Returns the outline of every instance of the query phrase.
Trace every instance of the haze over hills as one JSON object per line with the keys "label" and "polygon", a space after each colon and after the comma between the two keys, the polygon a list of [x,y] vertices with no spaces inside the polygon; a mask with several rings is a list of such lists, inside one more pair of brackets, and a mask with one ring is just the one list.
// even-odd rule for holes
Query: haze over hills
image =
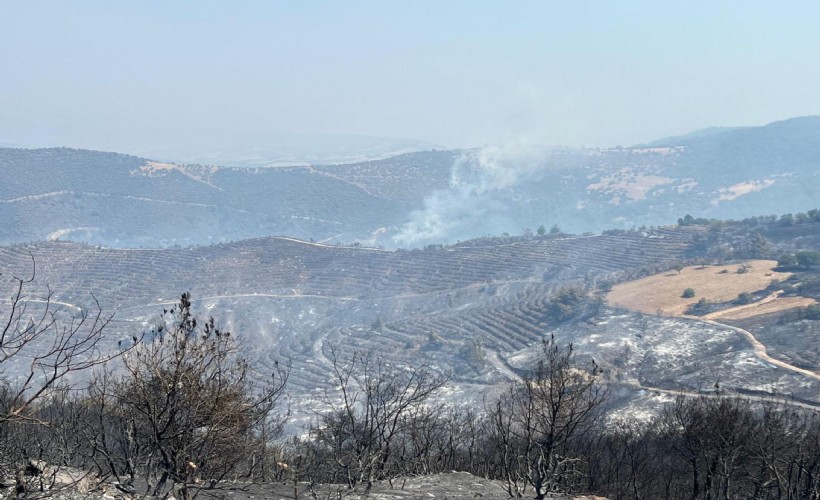
{"label": "haze over hills", "polygon": [[6,0],[0,8],[0,254],[0,500],[167,500],[283,498],[411,499],[420,497],[595,499],[820,499],[820,92],[818,2],[596,2],[421,2],[131,2]]}
{"label": "haze over hills", "polygon": [[[0,162],[7,180],[0,185],[0,218],[5,246],[0,246],[3,294],[14,297],[16,283],[23,286],[18,313],[54,317],[58,325],[81,324],[101,310],[106,316],[99,352],[114,353],[137,342],[163,339],[161,314],[177,305],[181,293],[191,292],[197,317],[213,316],[221,332],[229,330],[248,360],[251,379],[258,382],[287,365],[288,436],[305,434],[308,425],[339,403],[339,365],[354,366],[357,356],[368,356],[394,371],[411,373],[420,363],[444,384],[430,397],[434,407],[472,414],[522,380],[543,354],[540,347],[547,338],[571,347],[607,396],[600,407],[608,428],[654,426],[664,409],[680,400],[719,401],[726,395],[743,397],[746,403],[813,412],[820,408],[820,367],[816,342],[820,291],[820,211],[815,210],[818,144],[811,136],[820,119],[797,119],[760,128],[713,131],[669,140],[658,146],[594,150],[543,150],[517,147],[421,152],[351,164],[258,168],[172,164],[119,154],[67,149],[1,149]],[[2,374],[11,384],[26,384],[33,366],[24,356],[5,361]],[[799,213],[726,222],[704,219],[724,212],[744,217],[794,206]],[[497,233],[539,223],[562,226],[513,236]],[[50,335],[29,342],[31,351],[47,349]],[[64,381],[78,387],[87,374],[67,373]],[[603,233],[567,234],[575,227]],[[33,282],[9,280],[35,274]],[[423,248],[379,249],[375,245]],[[680,213],[694,213],[670,225]],[[484,231],[497,236],[473,238]]]}
{"label": "haze over hills", "polygon": [[521,232],[555,224],[569,232],[601,231],[608,228],[671,224],[686,212],[697,217],[738,219],[762,213],[800,212],[812,208],[820,192],[820,117],[802,117],[758,127],[722,129],[658,141],[646,147],[577,150],[507,147],[410,153],[386,159],[346,164],[262,169],[161,163],[126,155],[67,149],[0,149],[3,182],[0,186],[0,243],[53,239],[67,239],[120,247],[190,245],[263,236],[274,234],[321,241],[407,247],[454,242],[479,236]]}

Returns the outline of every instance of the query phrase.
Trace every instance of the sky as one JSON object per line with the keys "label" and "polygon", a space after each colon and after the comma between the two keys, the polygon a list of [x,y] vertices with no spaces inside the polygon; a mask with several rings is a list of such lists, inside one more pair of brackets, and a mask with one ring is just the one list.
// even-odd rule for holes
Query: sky
{"label": "sky", "polygon": [[412,139],[444,147],[468,147],[520,142],[578,147],[628,145],[711,126],[759,125],[795,116],[820,114],[820,31],[820,2],[694,1],[412,1],[147,1],[0,1],[0,144],[78,147],[133,152],[164,148],[195,149],[234,149],[264,147],[284,136],[370,136]]}

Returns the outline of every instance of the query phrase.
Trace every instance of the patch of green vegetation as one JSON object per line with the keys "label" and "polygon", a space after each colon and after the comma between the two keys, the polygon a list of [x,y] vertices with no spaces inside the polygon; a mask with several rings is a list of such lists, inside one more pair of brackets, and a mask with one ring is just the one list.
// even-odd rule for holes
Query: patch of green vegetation
{"label": "patch of green vegetation", "polygon": [[734,303],[740,305],[745,305],[751,303],[753,300],[753,296],[748,292],[741,292],[735,300]]}
{"label": "patch of green vegetation", "polygon": [[683,217],[679,218],[677,222],[679,226],[704,225],[708,225],[710,222],[710,220],[705,218],[696,218],[689,214],[687,214]]}
{"label": "patch of green vegetation", "polygon": [[805,320],[811,320],[813,321],[820,320],[820,303],[794,309],[787,312],[780,317],[779,322],[782,324]]}
{"label": "patch of green vegetation", "polygon": [[558,290],[552,298],[548,301],[546,309],[546,317],[550,320],[556,323],[562,323],[580,314],[585,309],[587,298],[583,290],[577,287],[565,287]]}
{"label": "patch of green vegetation", "polygon": [[470,338],[472,339],[465,339],[460,349],[460,354],[466,361],[472,365],[479,365],[484,363],[485,359],[484,351],[480,341]]}
{"label": "patch of green vegetation", "polygon": [[692,305],[688,308],[686,312],[691,315],[701,316],[708,313],[710,308],[710,305],[706,298],[701,298],[698,302]]}
{"label": "patch of green vegetation", "polygon": [[778,259],[778,267],[785,269],[810,269],[816,266],[820,265],[820,252],[816,251],[800,251],[793,254],[782,254]]}

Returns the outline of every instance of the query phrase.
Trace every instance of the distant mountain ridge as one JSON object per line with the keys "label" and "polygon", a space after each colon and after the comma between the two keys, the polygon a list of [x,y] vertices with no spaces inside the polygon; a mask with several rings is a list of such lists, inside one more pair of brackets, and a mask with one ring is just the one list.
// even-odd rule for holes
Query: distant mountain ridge
{"label": "distant mountain ridge", "polygon": [[649,143],[635,146],[636,147],[654,148],[655,147],[672,147],[680,145],[694,139],[698,139],[724,133],[747,128],[750,127],[727,127],[715,126],[698,130],[685,134],[676,136],[672,136],[656,140]]}
{"label": "distant mountain ridge", "polygon": [[810,115],[772,122],[763,126],[746,126],[726,127],[716,126],[698,130],[687,134],[659,139],[638,147],[660,147],[683,146],[698,142],[704,139],[715,140],[715,137],[726,133],[733,134],[728,138],[721,139],[736,140],[744,137],[777,134],[783,134],[797,139],[807,133],[811,135],[820,127],[820,116]]}
{"label": "distant mountain ridge", "polygon": [[203,147],[174,145],[163,147],[147,147],[133,146],[126,150],[136,155],[169,162],[182,163],[216,164],[222,166],[256,167],[354,163],[387,158],[401,154],[442,148],[435,144],[423,141],[408,139],[352,135],[323,135],[277,134],[268,138],[260,145],[248,145],[222,146],[209,144]]}
{"label": "distant mountain ridge", "polygon": [[608,228],[671,224],[686,213],[697,217],[738,219],[762,213],[802,212],[816,207],[820,194],[820,117],[801,117],[757,127],[714,128],[629,148],[533,151],[504,148],[415,152],[384,159],[337,165],[312,165],[270,168],[224,167],[164,163],[127,155],[63,148],[41,149],[0,148],[0,244],[49,239],[69,239],[109,246],[165,246],[201,244],[280,234],[308,240],[407,247],[453,242],[479,236],[521,232],[555,224],[569,232],[601,231]]}

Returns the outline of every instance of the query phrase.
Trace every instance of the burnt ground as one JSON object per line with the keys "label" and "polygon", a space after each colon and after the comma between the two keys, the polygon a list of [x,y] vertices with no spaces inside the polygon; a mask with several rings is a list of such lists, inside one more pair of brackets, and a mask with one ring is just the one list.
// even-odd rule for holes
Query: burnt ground
{"label": "burnt ground", "polygon": [[740,327],[753,333],[757,339],[765,345],[770,355],[801,368],[816,371],[820,370],[820,321],[814,320],[782,321],[783,314],[776,313],[739,320],[726,321],[727,324]]}
{"label": "burnt ground", "polygon": [[[295,485],[287,482],[259,484],[226,483],[214,489],[193,489],[192,493],[202,500],[257,500],[304,499],[367,499],[380,500],[403,499],[465,499],[469,498],[500,499],[510,498],[502,481],[484,479],[465,472],[451,472],[395,479],[391,482],[383,481],[376,483],[368,493],[363,489],[352,490],[343,485],[330,484],[316,485],[301,482]],[[143,496],[145,481],[137,480],[143,487],[134,489],[121,489],[113,483],[96,483],[87,475],[76,469],[69,469],[81,480],[58,487],[47,488],[33,493],[32,499],[39,497],[62,500],[111,500],[156,499],[156,497]],[[607,500],[603,497],[582,495],[578,496],[555,494],[548,497],[557,500]],[[14,481],[4,481],[0,486],[0,496],[10,498],[14,487]],[[523,498],[535,497],[529,486],[523,493]]]}
{"label": "burnt ground", "polygon": [[[472,498],[495,499],[510,499],[503,482],[484,479],[465,472],[452,472],[415,477],[399,478],[392,481],[392,485],[386,481],[376,484],[369,493],[348,490],[344,485],[318,485],[312,491],[306,483],[298,485],[295,493],[293,484],[275,484],[255,485],[242,490],[219,491],[225,498],[235,500],[270,500],[307,498],[330,499],[334,498],[387,500],[392,499],[461,499]],[[591,496],[569,496],[557,494],[551,498],[569,500],[591,500],[604,498]],[[524,498],[530,498],[534,496],[529,487],[524,494]]]}

